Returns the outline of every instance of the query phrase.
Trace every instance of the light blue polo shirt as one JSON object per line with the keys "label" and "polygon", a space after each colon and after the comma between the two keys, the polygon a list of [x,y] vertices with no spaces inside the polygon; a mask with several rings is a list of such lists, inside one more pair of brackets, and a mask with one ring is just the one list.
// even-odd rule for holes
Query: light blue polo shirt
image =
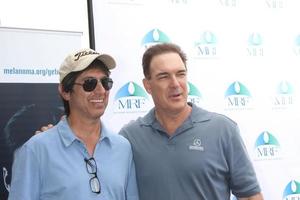
{"label": "light blue polo shirt", "polygon": [[66,119],[63,119],[55,126],[47,131],[34,136],[19,149],[15,152],[15,157],[13,165],[11,187],[9,196],[9,200],[91,200],[95,199],[100,200],[138,200],[138,192],[136,182],[135,168],[130,143],[123,137],[117,134],[110,133],[101,123],[101,137],[96,146],[93,156],[97,164],[97,175],[100,181],[101,187],[101,194],[92,193],[89,182],[92,175],[87,172],[85,158],[90,158],[86,148],[82,141],[75,136],[68,124]]}

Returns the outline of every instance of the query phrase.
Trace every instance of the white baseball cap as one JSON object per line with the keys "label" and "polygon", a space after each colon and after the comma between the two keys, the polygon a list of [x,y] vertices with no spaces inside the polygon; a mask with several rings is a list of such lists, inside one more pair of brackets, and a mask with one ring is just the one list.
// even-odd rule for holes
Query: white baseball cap
{"label": "white baseball cap", "polygon": [[69,73],[83,70],[89,66],[93,61],[97,59],[101,61],[105,64],[108,69],[112,69],[116,67],[116,63],[113,57],[107,54],[101,54],[92,49],[91,49],[85,48],[87,49],[82,49],[71,54],[67,56],[61,65],[59,71],[59,77],[60,83]]}

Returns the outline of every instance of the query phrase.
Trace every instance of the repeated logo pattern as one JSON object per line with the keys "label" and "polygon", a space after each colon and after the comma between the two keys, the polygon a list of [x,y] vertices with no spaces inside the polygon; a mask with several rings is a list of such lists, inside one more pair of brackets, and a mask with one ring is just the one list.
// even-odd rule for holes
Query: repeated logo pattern
{"label": "repeated logo pattern", "polygon": [[[185,0],[172,0],[168,1],[160,1],[158,5],[144,1],[144,5],[137,8],[149,12],[146,8],[150,4],[154,14],[148,19],[136,24],[140,25],[134,33],[132,40],[126,41],[127,46],[136,46],[141,47],[139,52],[128,52],[130,59],[137,59],[136,63],[140,63],[140,56],[144,50],[155,43],[173,42],[180,45],[187,54],[188,79],[193,81],[188,83],[188,101],[206,109],[222,113],[237,122],[252,161],[258,172],[258,178],[262,182],[266,199],[299,200],[299,182],[295,181],[300,177],[299,170],[300,159],[295,155],[299,155],[299,139],[300,103],[298,99],[300,92],[300,80],[298,76],[300,49],[300,34],[295,22],[299,17],[299,4],[289,0],[266,0],[260,1],[226,0],[210,1],[206,5],[203,1]],[[137,82],[143,78],[137,76],[135,81],[131,76],[130,81],[118,88],[114,100],[114,112],[119,113],[144,115],[153,105],[152,99]],[[201,140],[190,143],[190,150],[202,150]],[[132,73],[141,68],[140,64],[129,66]],[[284,15],[291,17],[290,26],[285,20]],[[214,11],[210,10],[212,4]],[[232,196],[232,200],[236,198]]]}

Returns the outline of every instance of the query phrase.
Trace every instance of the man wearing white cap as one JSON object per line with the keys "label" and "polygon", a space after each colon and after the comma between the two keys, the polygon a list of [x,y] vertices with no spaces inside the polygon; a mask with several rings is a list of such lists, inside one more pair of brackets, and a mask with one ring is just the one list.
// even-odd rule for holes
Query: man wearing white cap
{"label": "man wearing white cap", "polygon": [[135,168],[130,143],[123,137],[117,134],[111,133],[103,124],[100,119],[104,112],[108,103],[109,91],[113,84],[113,80],[109,77],[111,69],[115,68],[115,62],[113,58],[106,54],[100,54],[91,49],[83,49],[72,54],[66,57],[59,70],[60,82],[58,90],[63,102],[65,110],[65,117],[53,128],[34,136],[19,149],[15,152],[15,156],[12,173],[11,189],[9,196],[9,200],[41,200],[45,199],[50,200],[67,200],[82,199],[87,200],[91,199],[104,200],[138,200],[138,192],[136,182]]}

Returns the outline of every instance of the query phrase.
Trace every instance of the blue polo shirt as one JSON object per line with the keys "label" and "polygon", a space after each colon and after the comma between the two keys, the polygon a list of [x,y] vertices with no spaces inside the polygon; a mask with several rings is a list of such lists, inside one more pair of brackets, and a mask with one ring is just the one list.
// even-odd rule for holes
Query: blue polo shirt
{"label": "blue polo shirt", "polygon": [[220,114],[209,112],[198,107],[191,103],[192,111],[190,115],[170,138],[166,132],[155,117],[155,110],[153,109],[147,114],[130,123],[119,132],[130,141],[136,166],[137,179],[140,195],[140,199],[145,200],[230,200],[230,192],[239,197],[249,197],[261,191],[254,170],[239,132],[237,124],[226,116]]}
{"label": "blue polo shirt", "polygon": [[68,124],[66,119],[62,119],[55,127],[34,136],[19,149],[16,151],[13,165],[12,174],[11,188],[8,200],[91,200],[95,199],[100,200],[138,200],[138,192],[136,182],[135,168],[130,143],[123,137],[117,134],[110,133],[101,123],[101,137],[96,146],[93,156],[97,164],[97,175],[100,181],[101,187],[101,194],[92,193],[89,181],[93,176],[87,172],[86,163],[83,158],[90,158],[86,148],[82,141],[74,135]]}

